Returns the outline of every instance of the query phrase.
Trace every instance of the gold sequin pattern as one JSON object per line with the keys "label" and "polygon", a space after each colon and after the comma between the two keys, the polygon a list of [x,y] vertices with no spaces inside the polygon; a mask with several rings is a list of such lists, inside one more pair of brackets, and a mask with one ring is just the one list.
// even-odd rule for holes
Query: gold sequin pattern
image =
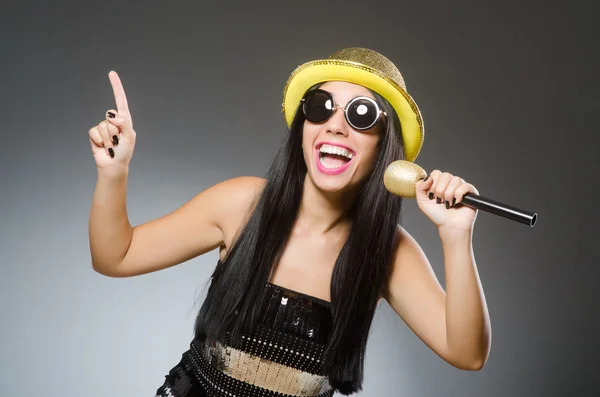
{"label": "gold sequin pattern", "polygon": [[416,182],[426,177],[427,173],[420,167],[414,163],[402,160],[398,160],[390,164],[387,168],[384,175],[384,184],[387,190],[396,195],[407,198],[412,198],[416,197]]}
{"label": "gold sequin pattern", "polygon": [[383,55],[369,49],[352,47],[354,48],[346,48],[335,52],[329,56],[329,59],[338,59],[365,65],[370,67],[375,70],[379,71],[383,74],[387,76],[399,86],[406,91],[406,87],[405,82],[398,68],[387,58]]}
{"label": "gold sequin pattern", "polygon": [[205,360],[210,360],[214,357],[220,357],[222,361],[220,363],[222,372],[233,378],[243,382],[275,392],[285,394],[297,396],[315,396],[328,389],[328,381],[326,376],[316,375],[257,356],[252,355],[240,350],[216,342],[211,344],[210,347],[205,346],[202,355]]}

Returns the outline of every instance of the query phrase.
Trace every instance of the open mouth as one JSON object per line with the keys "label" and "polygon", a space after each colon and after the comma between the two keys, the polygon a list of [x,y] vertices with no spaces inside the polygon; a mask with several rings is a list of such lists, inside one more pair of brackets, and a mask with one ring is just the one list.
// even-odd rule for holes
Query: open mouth
{"label": "open mouth", "polygon": [[337,146],[327,144],[323,144],[318,148],[319,156],[319,162],[324,168],[329,169],[337,169],[342,167],[350,162],[355,155],[350,150]]}

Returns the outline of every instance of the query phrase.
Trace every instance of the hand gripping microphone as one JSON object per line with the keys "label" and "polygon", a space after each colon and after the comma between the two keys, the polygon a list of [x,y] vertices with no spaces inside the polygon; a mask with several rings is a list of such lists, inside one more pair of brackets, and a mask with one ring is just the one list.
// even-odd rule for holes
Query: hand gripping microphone
{"label": "hand gripping microphone", "polygon": [[[412,198],[416,197],[416,182],[424,178],[428,175],[421,167],[414,163],[403,160],[399,160],[390,164],[387,168],[384,175],[384,184],[387,190],[398,196],[406,198]],[[476,209],[481,210],[534,227],[537,220],[537,213],[532,212],[519,209],[473,193],[467,193],[460,204]]]}

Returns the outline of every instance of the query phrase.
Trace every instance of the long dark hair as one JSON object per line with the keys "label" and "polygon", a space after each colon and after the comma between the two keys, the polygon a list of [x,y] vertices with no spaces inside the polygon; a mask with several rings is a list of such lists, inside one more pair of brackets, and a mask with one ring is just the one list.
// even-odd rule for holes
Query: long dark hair
{"label": "long dark hair", "polygon": [[[403,146],[398,118],[392,107],[377,93],[372,94],[387,114],[387,127],[381,134],[378,146],[379,153],[373,171],[361,187],[348,213],[351,224],[349,233],[336,261],[332,276],[331,295],[333,318],[333,329],[323,360],[332,387],[341,394],[350,394],[362,389],[365,350],[372,321],[378,300],[384,293],[390,273],[400,218],[402,199],[389,193],[382,184],[386,167],[392,162],[403,158]],[[283,142],[266,175],[266,183],[256,200],[255,207],[222,263],[215,269],[207,295],[196,320],[195,333],[221,339],[229,332],[228,338],[239,342],[243,332],[254,327],[258,313],[256,304],[286,245],[299,210],[307,170],[302,150],[302,137],[304,121],[303,111],[297,111],[294,119],[284,138]]]}

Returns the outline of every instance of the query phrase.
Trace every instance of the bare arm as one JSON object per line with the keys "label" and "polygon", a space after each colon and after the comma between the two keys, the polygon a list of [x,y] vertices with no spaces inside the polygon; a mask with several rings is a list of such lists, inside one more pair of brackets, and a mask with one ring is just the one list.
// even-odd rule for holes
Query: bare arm
{"label": "bare arm", "polygon": [[226,236],[239,227],[246,213],[250,210],[255,198],[263,183],[263,179],[252,177],[237,177],[217,184],[200,193],[175,211],[158,219],[133,227],[129,223],[125,207],[125,182],[121,180],[106,181],[100,178],[95,195],[90,220],[90,242],[93,268],[100,273],[112,277],[128,277],[152,272],[173,266],[210,251],[225,244]]}
{"label": "bare arm", "polygon": [[92,263],[93,268],[99,272],[108,275],[115,266],[122,261],[126,254],[132,241],[133,229],[129,221],[126,208],[126,189],[128,176],[127,172],[114,175],[109,175],[99,172],[95,190],[93,196],[89,222],[89,239]]}
{"label": "bare arm", "polygon": [[455,234],[440,233],[444,253],[447,294],[441,287],[425,255],[419,245],[404,229],[399,228],[399,244],[386,299],[418,337],[442,358],[457,368],[475,370],[482,368],[489,354],[491,336],[488,315],[484,296],[472,252],[470,235],[461,239]]}
{"label": "bare arm", "polygon": [[123,86],[117,72],[111,71],[109,75],[117,107],[106,112],[105,119],[89,131],[90,142],[98,170],[98,178],[92,202],[89,224],[89,236],[92,265],[97,272],[112,277],[127,277],[155,271],[175,265],[212,250],[229,242],[243,220],[263,182],[261,178],[249,177],[234,178],[209,187],[177,210],[156,220],[132,227],[128,218],[126,206],[126,195],[129,166],[136,140],[131,114]]}

